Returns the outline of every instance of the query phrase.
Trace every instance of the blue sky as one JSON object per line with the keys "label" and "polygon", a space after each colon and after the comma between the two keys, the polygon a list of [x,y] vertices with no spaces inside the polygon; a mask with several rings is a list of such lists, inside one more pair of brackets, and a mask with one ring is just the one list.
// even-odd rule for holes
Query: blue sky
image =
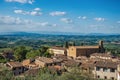
{"label": "blue sky", "polygon": [[35,32],[47,31],[50,32],[64,32],[83,33],[120,33],[120,0],[0,0],[0,32],[9,32],[16,31]]}

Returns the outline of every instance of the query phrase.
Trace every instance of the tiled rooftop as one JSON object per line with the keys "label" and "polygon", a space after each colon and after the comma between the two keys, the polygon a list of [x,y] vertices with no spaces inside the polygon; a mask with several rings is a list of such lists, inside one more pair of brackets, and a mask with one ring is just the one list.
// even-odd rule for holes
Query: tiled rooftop
{"label": "tiled rooftop", "polygon": [[24,66],[19,62],[10,62],[6,63],[13,67],[19,67]]}
{"label": "tiled rooftop", "polygon": [[95,66],[102,67],[113,68],[117,68],[117,66],[119,63],[118,62],[114,62],[105,60],[106,61],[96,61]]}
{"label": "tiled rooftop", "polygon": [[51,47],[51,49],[56,49],[61,50],[65,50],[67,49],[62,47],[58,47],[54,46],[56,47]]}
{"label": "tiled rooftop", "polygon": [[53,63],[54,62],[53,59],[44,57],[40,57],[35,60],[37,60],[41,61],[45,63]]}
{"label": "tiled rooftop", "polygon": [[96,56],[107,57],[112,57],[112,55],[105,53],[93,53],[95,54],[91,54],[91,56]]}
{"label": "tiled rooftop", "polygon": [[72,46],[70,47],[80,48],[78,49],[90,48],[99,48],[99,46]]}

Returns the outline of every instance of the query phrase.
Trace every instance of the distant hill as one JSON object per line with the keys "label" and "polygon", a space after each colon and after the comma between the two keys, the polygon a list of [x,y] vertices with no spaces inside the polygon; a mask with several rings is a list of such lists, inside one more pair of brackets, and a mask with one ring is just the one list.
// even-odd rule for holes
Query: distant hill
{"label": "distant hill", "polygon": [[74,35],[87,36],[105,36],[116,35],[120,35],[120,34],[116,34],[118,33],[114,34],[115,33],[112,34],[98,33],[79,33],[65,32],[47,32],[41,31],[43,32],[1,32],[0,35],[7,35],[20,36],[32,36],[37,35],[35,36],[39,35],[37,36],[42,35]]}
{"label": "distant hill", "polygon": [[4,33],[0,33],[0,35],[9,35],[13,36],[11,35],[16,36],[27,36],[27,35],[31,36],[35,35],[39,35],[41,34],[34,33],[22,32],[6,32]]}

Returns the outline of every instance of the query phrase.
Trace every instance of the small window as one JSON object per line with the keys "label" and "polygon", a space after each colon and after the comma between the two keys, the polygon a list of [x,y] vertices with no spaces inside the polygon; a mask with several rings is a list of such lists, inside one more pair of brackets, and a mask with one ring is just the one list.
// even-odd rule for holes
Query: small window
{"label": "small window", "polygon": [[21,69],[21,67],[18,68]]}
{"label": "small window", "polygon": [[16,70],[16,68],[13,68],[13,70]]}
{"label": "small window", "polygon": [[57,63],[54,63],[54,65],[57,65]]}
{"label": "small window", "polygon": [[107,79],[107,76],[104,76],[104,79]]}
{"label": "small window", "polygon": [[110,71],[111,72],[115,72],[115,69],[111,68]]}
{"label": "small window", "polygon": [[100,77],[98,74],[97,78],[99,79]]}
{"label": "small window", "polygon": [[96,71],[100,71],[100,67],[96,67]]}
{"label": "small window", "polygon": [[108,69],[107,68],[103,68],[103,71],[106,72],[107,72]]}
{"label": "small window", "polygon": [[47,67],[50,65],[46,64]]}
{"label": "small window", "polygon": [[54,65],[52,64],[52,63],[48,65],[50,66]]}
{"label": "small window", "polygon": [[111,80],[114,80],[114,77],[111,77]]}

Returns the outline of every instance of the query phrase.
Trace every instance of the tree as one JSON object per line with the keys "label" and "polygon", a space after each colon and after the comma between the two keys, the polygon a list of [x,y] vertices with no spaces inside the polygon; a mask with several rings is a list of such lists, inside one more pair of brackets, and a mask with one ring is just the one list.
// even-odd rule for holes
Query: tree
{"label": "tree", "polygon": [[41,48],[40,46],[39,53],[40,51],[40,56],[49,57],[51,57],[52,53],[51,55],[48,50],[49,48],[50,47],[43,46]]}
{"label": "tree", "polygon": [[26,58],[35,58],[37,55],[38,57],[40,53],[39,50],[32,50],[28,52],[27,51]]}
{"label": "tree", "polygon": [[41,53],[45,53],[49,48],[50,47],[42,46],[41,46],[39,50]]}
{"label": "tree", "polygon": [[73,46],[75,46],[75,42],[73,42]]}
{"label": "tree", "polygon": [[24,59],[26,59],[26,56],[27,50],[25,46],[21,46],[14,49],[14,55],[16,59],[16,60],[21,61]]}
{"label": "tree", "polygon": [[52,53],[51,55],[47,50],[43,55],[45,57],[51,57]]}
{"label": "tree", "polygon": [[82,42],[81,45],[82,46],[85,44]]}
{"label": "tree", "polygon": [[69,46],[69,44],[67,40],[65,43],[65,48],[68,48]]}
{"label": "tree", "polygon": [[7,59],[6,59],[2,56],[0,54],[0,63],[6,63],[7,61]]}
{"label": "tree", "polygon": [[14,77],[12,71],[10,71],[6,69],[5,69],[1,71],[0,74],[0,80],[14,80]]}
{"label": "tree", "polygon": [[56,80],[95,80],[97,79],[93,79],[91,76],[91,74],[87,73],[83,73],[83,72],[80,67],[75,66],[73,67],[72,67],[70,72],[66,72],[59,77],[60,78]]}

